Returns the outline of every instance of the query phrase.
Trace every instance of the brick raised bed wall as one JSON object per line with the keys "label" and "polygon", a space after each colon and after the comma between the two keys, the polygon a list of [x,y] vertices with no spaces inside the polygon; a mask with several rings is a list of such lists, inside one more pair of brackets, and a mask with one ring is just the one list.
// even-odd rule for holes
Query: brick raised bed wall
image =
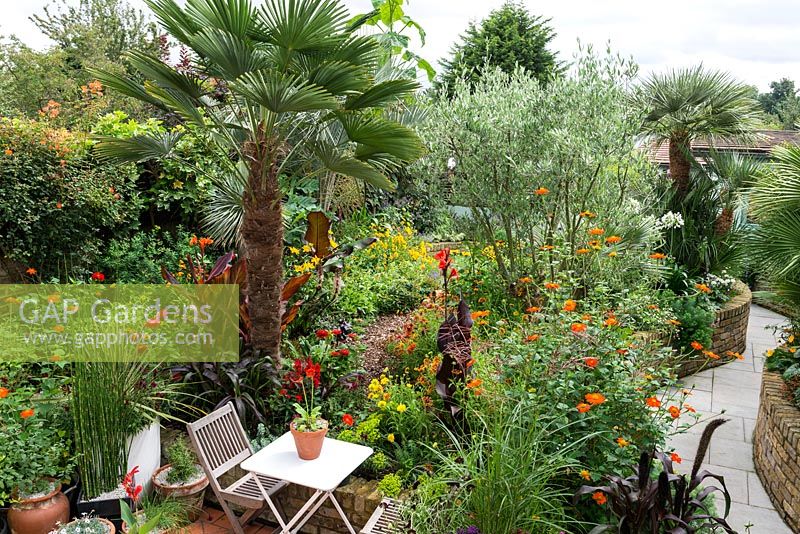
{"label": "brick raised bed wall", "polygon": [[794,532],[800,532],[800,410],[790,403],[787,397],[785,384],[780,375],[764,371],[762,380],[759,409],[753,437],[753,450],[755,469],[775,508]]}
{"label": "brick raised bed wall", "polygon": [[681,377],[693,374],[703,369],[715,367],[729,362],[733,360],[725,354],[730,351],[742,354],[746,351],[746,339],[752,295],[750,290],[743,282],[737,281],[734,287],[737,294],[717,311],[713,325],[714,330],[711,350],[720,356],[719,360],[710,359],[701,354],[697,357],[687,358],[681,361],[677,373]]}

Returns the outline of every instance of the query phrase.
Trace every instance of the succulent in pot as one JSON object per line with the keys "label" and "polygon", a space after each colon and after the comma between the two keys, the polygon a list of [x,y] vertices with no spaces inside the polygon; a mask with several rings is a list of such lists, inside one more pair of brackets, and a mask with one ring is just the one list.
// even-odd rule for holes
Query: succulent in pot
{"label": "succulent in pot", "polygon": [[162,497],[180,501],[187,508],[190,522],[194,522],[200,517],[205,491],[208,485],[208,479],[201,466],[197,464],[196,457],[185,438],[181,436],[168,447],[166,454],[169,463],[163,466],[152,475],[152,482],[157,494]]}
{"label": "succulent in pot", "polygon": [[297,416],[290,424],[290,431],[294,439],[298,455],[302,460],[314,460],[320,456],[325,436],[328,430],[328,422],[321,417],[321,407],[315,404],[315,391],[320,383],[320,365],[314,363],[310,358],[304,362],[298,359],[295,363],[295,369],[290,378],[291,382],[301,390],[302,394],[297,396],[298,401],[293,404]]}
{"label": "succulent in pot", "polygon": [[87,515],[74,520],[64,525],[60,525],[49,534],[116,534],[116,528],[112,522],[104,518]]}

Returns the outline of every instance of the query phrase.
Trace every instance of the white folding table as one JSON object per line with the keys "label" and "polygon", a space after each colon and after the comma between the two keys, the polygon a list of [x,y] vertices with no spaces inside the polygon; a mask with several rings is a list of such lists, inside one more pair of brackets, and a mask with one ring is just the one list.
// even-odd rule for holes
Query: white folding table
{"label": "white folding table", "polygon": [[371,448],[325,437],[321,453],[318,459],[308,461],[299,459],[291,433],[287,432],[283,435],[241,463],[241,468],[252,473],[285,481],[317,490],[287,523],[283,519],[269,495],[261,484],[257,476],[253,477],[272,512],[279,522],[282,534],[292,534],[298,532],[302,527],[316,512],[326,499],[330,499],[351,534],[356,534],[353,528],[334,495],[334,490],[374,452]]}

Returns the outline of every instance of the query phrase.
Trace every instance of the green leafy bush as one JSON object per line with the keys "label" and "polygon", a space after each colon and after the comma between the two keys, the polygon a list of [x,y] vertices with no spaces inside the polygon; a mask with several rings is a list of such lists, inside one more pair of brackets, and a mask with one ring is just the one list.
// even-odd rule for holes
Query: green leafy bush
{"label": "green leafy bush", "polygon": [[59,129],[54,129],[42,122],[0,119],[0,244],[0,249],[6,256],[35,269],[44,277],[57,275],[64,279],[90,271],[101,252],[104,238],[117,232],[124,232],[137,224],[141,199],[135,186],[136,174],[133,166],[112,169],[97,164],[90,155],[85,137]]}
{"label": "green leafy bush", "polygon": [[676,348],[683,349],[689,349],[691,343],[695,341],[706,347],[711,345],[713,333],[712,325],[715,318],[715,312],[707,300],[699,295],[676,298],[672,303],[672,309],[679,324],[676,342]]}
{"label": "green leafy bush", "polygon": [[386,475],[379,481],[378,490],[384,497],[395,498],[399,495],[402,490],[403,482],[402,478],[397,473],[391,473]]}
{"label": "green leafy bush", "polygon": [[200,468],[197,464],[196,456],[189,446],[185,438],[181,437],[173,442],[167,449],[166,454],[168,461],[171,466],[166,477],[167,482],[171,484],[185,483],[191,480],[199,474]]}
{"label": "green leafy bush", "polygon": [[157,284],[162,283],[161,266],[165,266],[172,273],[186,272],[185,257],[193,250],[189,243],[192,235],[179,227],[174,233],[156,227],[148,230],[137,232],[129,236],[111,238],[106,246],[103,255],[99,257],[96,263],[97,269],[105,274],[108,280],[121,283],[142,283]]}

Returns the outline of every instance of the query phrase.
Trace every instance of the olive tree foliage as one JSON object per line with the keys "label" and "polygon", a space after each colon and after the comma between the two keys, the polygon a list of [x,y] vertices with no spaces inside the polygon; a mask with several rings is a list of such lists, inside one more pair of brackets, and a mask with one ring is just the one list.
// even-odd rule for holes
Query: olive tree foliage
{"label": "olive tree foliage", "polygon": [[[496,68],[474,85],[457,84],[452,99],[442,95],[433,102],[421,131],[429,152],[417,169],[418,178],[431,195],[450,195],[449,204],[467,207],[473,223],[471,239],[492,248],[498,271],[510,285],[525,275],[537,280],[552,279],[558,271],[576,270],[590,261],[601,262],[603,254],[583,255],[574,253],[613,234],[623,238],[612,257],[623,256],[628,247],[642,246],[652,238],[651,225],[641,214],[648,176],[655,171],[635,148],[640,119],[629,105],[628,92],[637,70],[636,64],[609,53],[602,57],[589,48],[579,53],[564,75],[544,86],[521,68],[510,74]],[[599,237],[590,235],[588,229],[602,226],[604,234]]]}

